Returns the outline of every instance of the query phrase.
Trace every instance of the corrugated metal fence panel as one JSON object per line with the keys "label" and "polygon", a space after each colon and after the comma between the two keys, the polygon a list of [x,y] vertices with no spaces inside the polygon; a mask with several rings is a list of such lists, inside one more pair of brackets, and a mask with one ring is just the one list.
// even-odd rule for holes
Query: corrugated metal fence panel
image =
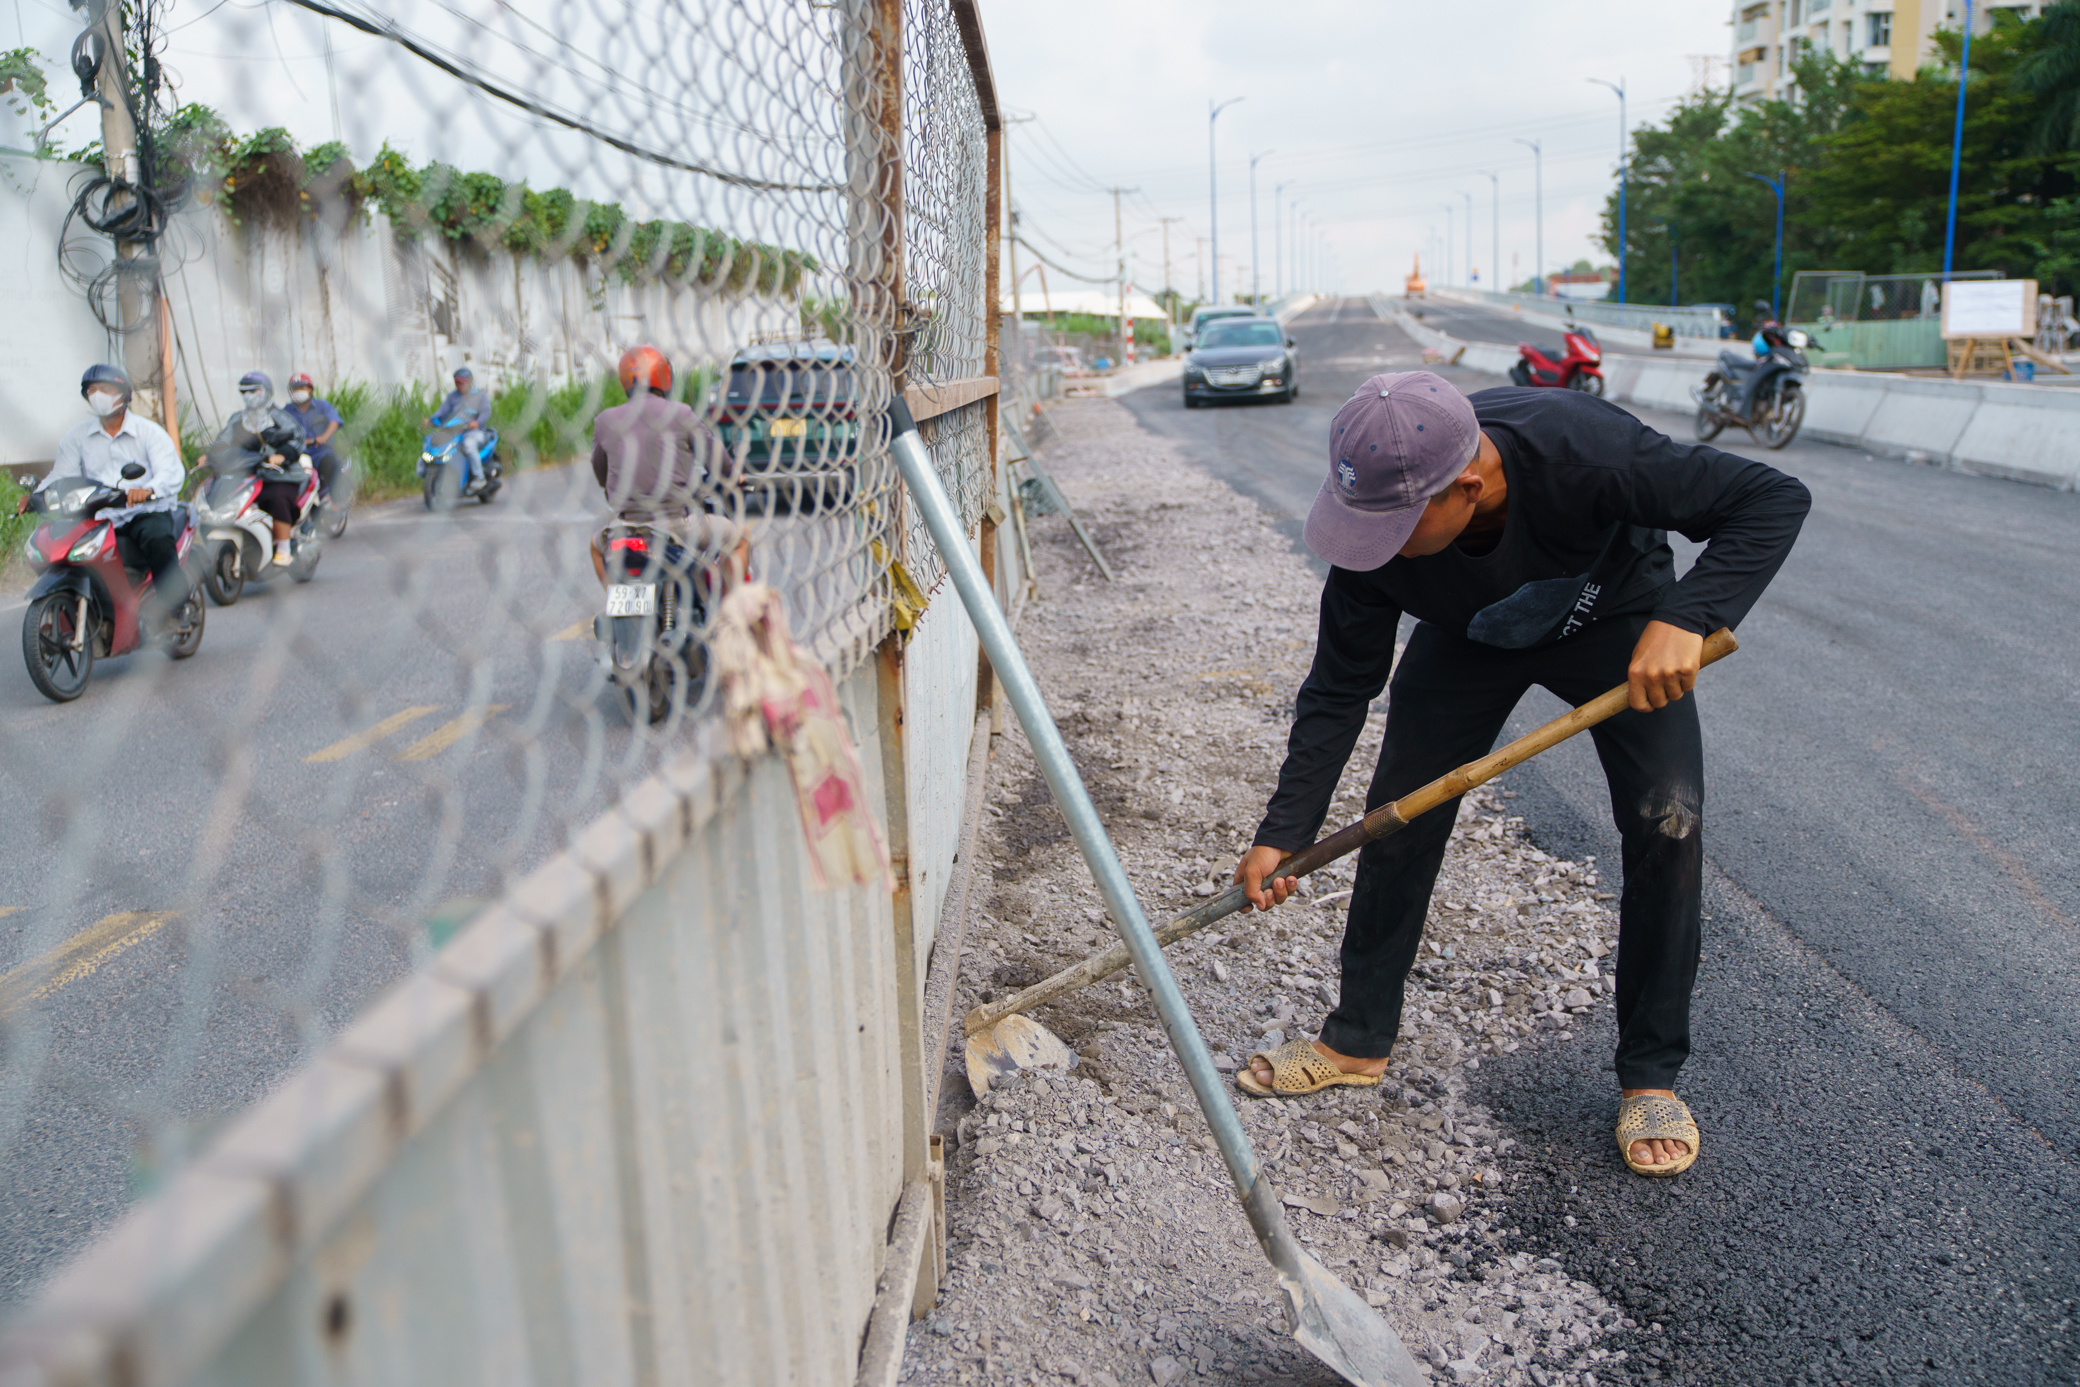
{"label": "corrugated metal fence panel", "polygon": [[[792,789],[781,761],[768,757],[593,949],[569,971],[437,1119],[416,1137],[197,1381],[212,1384],[440,1385],[850,1383],[902,1175],[894,936],[887,893],[875,886],[819,891],[810,887]],[[840,688],[853,728],[873,737],[875,673],[867,667]],[[871,802],[879,803],[878,748],[863,745]]]}
{"label": "corrugated metal fence panel", "polygon": [[[964,809],[966,769],[975,717],[979,640],[951,582],[942,580],[912,632],[904,650],[905,700],[905,762],[908,785],[913,908],[920,944],[920,966],[932,943],[958,842]],[[967,484],[978,493],[973,509],[978,516],[986,504],[986,482]],[[980,415],[985,407],[978,402],[956,413]]]}

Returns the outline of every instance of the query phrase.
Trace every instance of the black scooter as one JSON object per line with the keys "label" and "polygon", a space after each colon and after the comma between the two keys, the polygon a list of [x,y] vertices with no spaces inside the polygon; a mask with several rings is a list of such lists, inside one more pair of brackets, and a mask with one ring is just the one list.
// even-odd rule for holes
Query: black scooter
{"label": "black scooter", "polygon": [[1781,341],[1771,340],[1768,355],[1759,356],[1728,350],[1719,352],[1718,365],[1691,394],[1698,404],[1695,429],[1699,441],[1710,441],[1729,425],[1741,426],[1772,451],[1784,448],[1794,439],[1802,423],[1805,406],[1804,380],[1811,370],[1803,351],[1810,341],[1804,332],[1793,328]]}

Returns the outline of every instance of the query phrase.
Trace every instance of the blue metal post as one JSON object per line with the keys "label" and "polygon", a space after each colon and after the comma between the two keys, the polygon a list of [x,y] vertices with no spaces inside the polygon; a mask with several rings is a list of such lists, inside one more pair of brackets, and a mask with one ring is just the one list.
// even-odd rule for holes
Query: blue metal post
{"label": "blue metal post", "polygon": [[1966,0],[1958,93],[1953,136],[1953,153],[1949,184],[1945,242],[1942,270],[1943,279],[1946,285],[1953,271],[1961,149],[1965,118],[1965,105],[1969,71],[1969,55],[1973,16],[1973,0]]}
{"label": "blue metal post", "polygon": [[1759,174],[1747,173],[1743,175],[1765,183],[1776,194],[1777,208],[1771,303],[1772,316],[1778,316],[1783,254],[1783,242],[1785,183],[1788,178],[1788,170],[1780,173],[1778,179],[1772,179]]}

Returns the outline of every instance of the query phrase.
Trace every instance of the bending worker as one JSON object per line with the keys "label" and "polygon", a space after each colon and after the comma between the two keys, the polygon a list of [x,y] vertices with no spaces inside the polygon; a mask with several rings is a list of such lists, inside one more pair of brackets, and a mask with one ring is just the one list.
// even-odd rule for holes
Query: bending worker
{"label": "bending worker", "polygon": [[[1618,1147],[1639,1175],[1678,1175],[1697,1159],[1700,1133],[1673,1086],[1691,1047],[1689,1010],[1699,955],[1703,774],[1694,686],[1706,633],[1742,620],[1785,560],[1810,506],[1804,485],[1766,465],[1703,446],[1678,444],[1613,405],[1579,392],[1507,387],[1465,396],[1435,373],[1373,376],[1339,411],[1331,424],[1329,472],[1303,529],[1306,545],[1332,566],[1322,594],[1316,658],[1299,693],[1287,757],[1268,810],[1235,875],[1259,911],[1288,899],[1296,879],[1274,877],[1277,864],[1314,840],[1371,704],[1393,675],[1385,734],[1366,802],[1370,811],[1489,751],[1519,698],[1535,683],[1577,706],[1616,684],[1629,684],[1629,708],[1592,729],[1624,847],[1617,980]],[[1237,1085],[1257,1096],[1307,1094],[1336,1084],[1376,1085],[1398,1034],[1404,992],[1455,815],[1440,809],[1361,849],[1341,953],[1341,997],[1319,1034],[1252,1057]],[[1707,542],[1695,565],[1677,582],[1666,530]],[[1395,633],[1403,612],[1418,620],[1395,669]]]}

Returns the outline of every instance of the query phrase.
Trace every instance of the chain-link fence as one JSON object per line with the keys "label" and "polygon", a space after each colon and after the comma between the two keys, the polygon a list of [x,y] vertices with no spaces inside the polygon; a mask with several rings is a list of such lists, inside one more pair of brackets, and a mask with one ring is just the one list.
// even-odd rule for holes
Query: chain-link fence
{"label": "chain-link fence", "polygon": [[[974,641],[887,457],[889,401],[904,391],[977,546],[1005,591],[996,384],[996,105],[970,0],[703,0],[658,9],[532,0],[482,7],[301,0],[267,8],[140,0],[85,10],[45,58],[83,73],[87,105],[20,136],[0,190],[26,269],[0,287],[35,304],[36,363],[0,385],[0,462],[41,489],[6,538],[0,607],[23,622],[23,663],[0,681],[0,784],[12,845],[0,881],[0,1309],[26,1316],[0,1356],[64,1381],[74,1358],[141,1380],[323,1376],[286,1345],[362,1343],[348,1377],[649,1382],[664,1359],[739,1380],[827,1379],[836,1344],[856,1345],[894,1200],[926,1163],[915,989],[949,895],[978,689]],[[833,679],[871,804],[837,805],[765,760],[738,766],[718,725],[734,670],[711,638],[729,601],[758,583],[778,593],[794,638]],[[845,812],[872,814],[894,849],[891,880],[819,893],[802,835]],[[754,1283],[756,1349],[709,1355],[728,1318],[664,1325],[663,1262],[678,1257],[678,1305]],[[402,1199],[458,1243],[430,1258],[451,1283],[428,1288],[393,1242]],[[822,1066],[855,1096],[781,1120],[755,1094]],[[357,1064],[374,1074],[387,1137],[356,1148],[348,1084],[319,1080]],[[540,985],[517,1003],[488,963],[504,930],[532,939]],[[262,1302],[307,1291],[317,1309],[272,1346],[250,1342]],[[451,1373],[436,1316],[477,1298],[454,1342],[522,1344]],[[337,1036],[387,990],[401,1030],[342,1058]],[[710,1013],[647,989],[637,966],[699,973]],[[825,1285],[812,1334],[767,1294],[794,1277]],[[780,1175],[738,1186],[684,1162],[752,1163],[790,1142]],[[227,1194],[265,1148],[283,1153],[258,1213]],[[638,917],[673,935],[605,957],[592,941]],[[597,1148],[564,1150],[556,1105],[590,1092],[609,1108],[569,1119]],[[579,1233],[597,1179],[620,1192],[597,1241]],[[346,1295],[357,1256],[391,1276],[373,1301]],[[80,373],[98,360],[121,372],[100,414]],[[592,1302],[578,1261],[595,1254],[622,1267]],[[709,1224],[673,1204],[680,1180],[702,1185]],[[648,344],[670,372],[637,363],[632,402],[623,353]],[[453,989],[467,997],[454,1035],[433,1021]],[[481,1157],[504,1173],[474,1193],[464,1168]]]}

